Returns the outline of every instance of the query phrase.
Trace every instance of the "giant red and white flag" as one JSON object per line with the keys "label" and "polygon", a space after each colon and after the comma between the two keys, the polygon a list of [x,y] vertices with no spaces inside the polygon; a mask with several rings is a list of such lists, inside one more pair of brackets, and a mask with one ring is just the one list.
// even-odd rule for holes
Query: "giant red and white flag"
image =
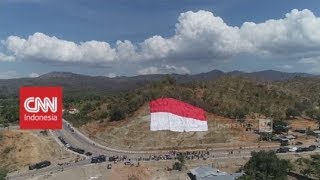
{"label": "giant red and white flag", "polygon": [[207,121],[205,115],[205,111],[202,109],[172,98],[160,98],[150,102],[151,123],[150,127],[151,131],[168,130],[180,132],[199,131],[208,131]]}

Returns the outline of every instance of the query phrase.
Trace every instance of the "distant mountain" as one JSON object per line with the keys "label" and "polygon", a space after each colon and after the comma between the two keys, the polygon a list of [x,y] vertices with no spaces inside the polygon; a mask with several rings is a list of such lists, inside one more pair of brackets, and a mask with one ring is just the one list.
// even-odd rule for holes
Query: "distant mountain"
{"label": "distant mountain", "polygon": [[[126,76],[112,78],[101,76],[91,76],[78,74],[67,72],[51,72],[35,78],[24,78],[16,79],[0,80],[0,95],[18,94],[19,87],[24,86],[56,86],[56,85],[64,87],[64,92],[68,94],[73,94],[75,95],[79,93],[84,94],[84,93],[93,94],[104,94],[128,90],[143,86],[144,85],[153,81],[161,80],[167,77],[168,75],[161,74],[147,75],[142,75],[130,77],[124,77]],[[311,77],[315,75],[300,73],[289,73],[271,70],[248,73],[239,71],[225,72],[218,70],[214,70],[209,72],[192,75],[188,75],[170,74],[171,77],[175,78],[178,83],[185,83],[193,81],[214,80],[222,76],[230,75],[233,76],[245,76],[259,80],[270,81],[283,81],[292,79],[296,77]]]}
{"label": "distant mountain", "polygon": [[278,81],[281,81],[288,80],[292,79],[296,77],[310,77],[315,76],[310,74],[304,73],[289,73],[277,71],[271,70],[266,70],[264,71],[255,72],[251,73],[247,73],[248,76],[253,77],[260,80]]}

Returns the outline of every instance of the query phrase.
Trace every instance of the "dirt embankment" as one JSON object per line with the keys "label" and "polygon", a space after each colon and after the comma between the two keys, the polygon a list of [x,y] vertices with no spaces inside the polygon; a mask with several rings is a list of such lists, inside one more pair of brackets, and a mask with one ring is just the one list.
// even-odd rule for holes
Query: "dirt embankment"
{"label": "dirt embankment", "polygon": [[3,167],[11,171],[17,170],[30,164],[36,163],[40,161],[47,160],[54,160],[61,159],[73,156],[73,155],[61,149],[57,143],[51,138],[51,136],[45,133],[40,133],[40,131],[35,131],[12,129],[0,129],[0,167]]}
{"label": "dirt embankment", "polygon": [[209,131],[205,132],[183,132],[183,133],[167,131],[150,131],[150,119],[149,106],[145,105],[137,111],[133,116],[125,120],[116,122],[92,122],[79,129],[90,137],[103,144],[123,149],[140,150],[163,149],[170,149],[174,148],[179,149],[197,148],[220,147],[218,144],[225,146],[241,145],[245,144],[248,145],[257,143],[258,136],[252,132],[246,131],[245,126],[234,120],[208,113],[207,115]]}

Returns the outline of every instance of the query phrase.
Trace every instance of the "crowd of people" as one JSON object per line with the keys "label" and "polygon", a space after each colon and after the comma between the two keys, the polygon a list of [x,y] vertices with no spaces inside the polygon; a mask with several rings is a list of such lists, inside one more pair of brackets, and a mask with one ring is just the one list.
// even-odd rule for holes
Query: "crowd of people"
{"label": "crowd of people", "polygon": [[209,158],[210,156],[210,152],[206,150],[207,151],[184,151],[186,152],[171,151],[167,152],[169,153],[154,155],[155,154],[151,155],[142,157],[132,158],[131,159],[126,156],[111,156],[109,157],[109,161],[120,162],[133,161],[131,160],[140,161],[149,161],[153,160],[157,161],[162,160],[175,160],[179,157],[177,156],[182,156],[187,160],[193,160],[200,159],[205,160]]}

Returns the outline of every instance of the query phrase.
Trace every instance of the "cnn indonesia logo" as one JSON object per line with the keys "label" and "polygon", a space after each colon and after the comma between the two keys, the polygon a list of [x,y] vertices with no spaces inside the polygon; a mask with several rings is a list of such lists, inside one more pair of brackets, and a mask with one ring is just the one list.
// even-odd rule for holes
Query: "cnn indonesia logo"
{"label": "cnn indonesia logo", "polygon": [[22,87],[20,90],[20,128],[25,129],[62,129],[62,87]]}
{"label": "cnn indonesia logo", "polygon": [[[56,113],[57,111],[57,97],[53,97],[51,101],[48,97],[47,99],[47,97],[42,100],[41,98],[37,97],[28,97],[24,102],[24,107],[28,113],[39,113],[40,111],[40,110],[45,113],[49,112],[49,108],[50,109],[52,113]],[[52,120],[56,121],[57,120],[57,116],[53,114],[51,116],[45,116],[33,114],[32,116],[28,115],[25,114],[25,119],[28,120],[43,120],[48,121]],[[33,107],[31,107],[31,104],[33,104]]]}

